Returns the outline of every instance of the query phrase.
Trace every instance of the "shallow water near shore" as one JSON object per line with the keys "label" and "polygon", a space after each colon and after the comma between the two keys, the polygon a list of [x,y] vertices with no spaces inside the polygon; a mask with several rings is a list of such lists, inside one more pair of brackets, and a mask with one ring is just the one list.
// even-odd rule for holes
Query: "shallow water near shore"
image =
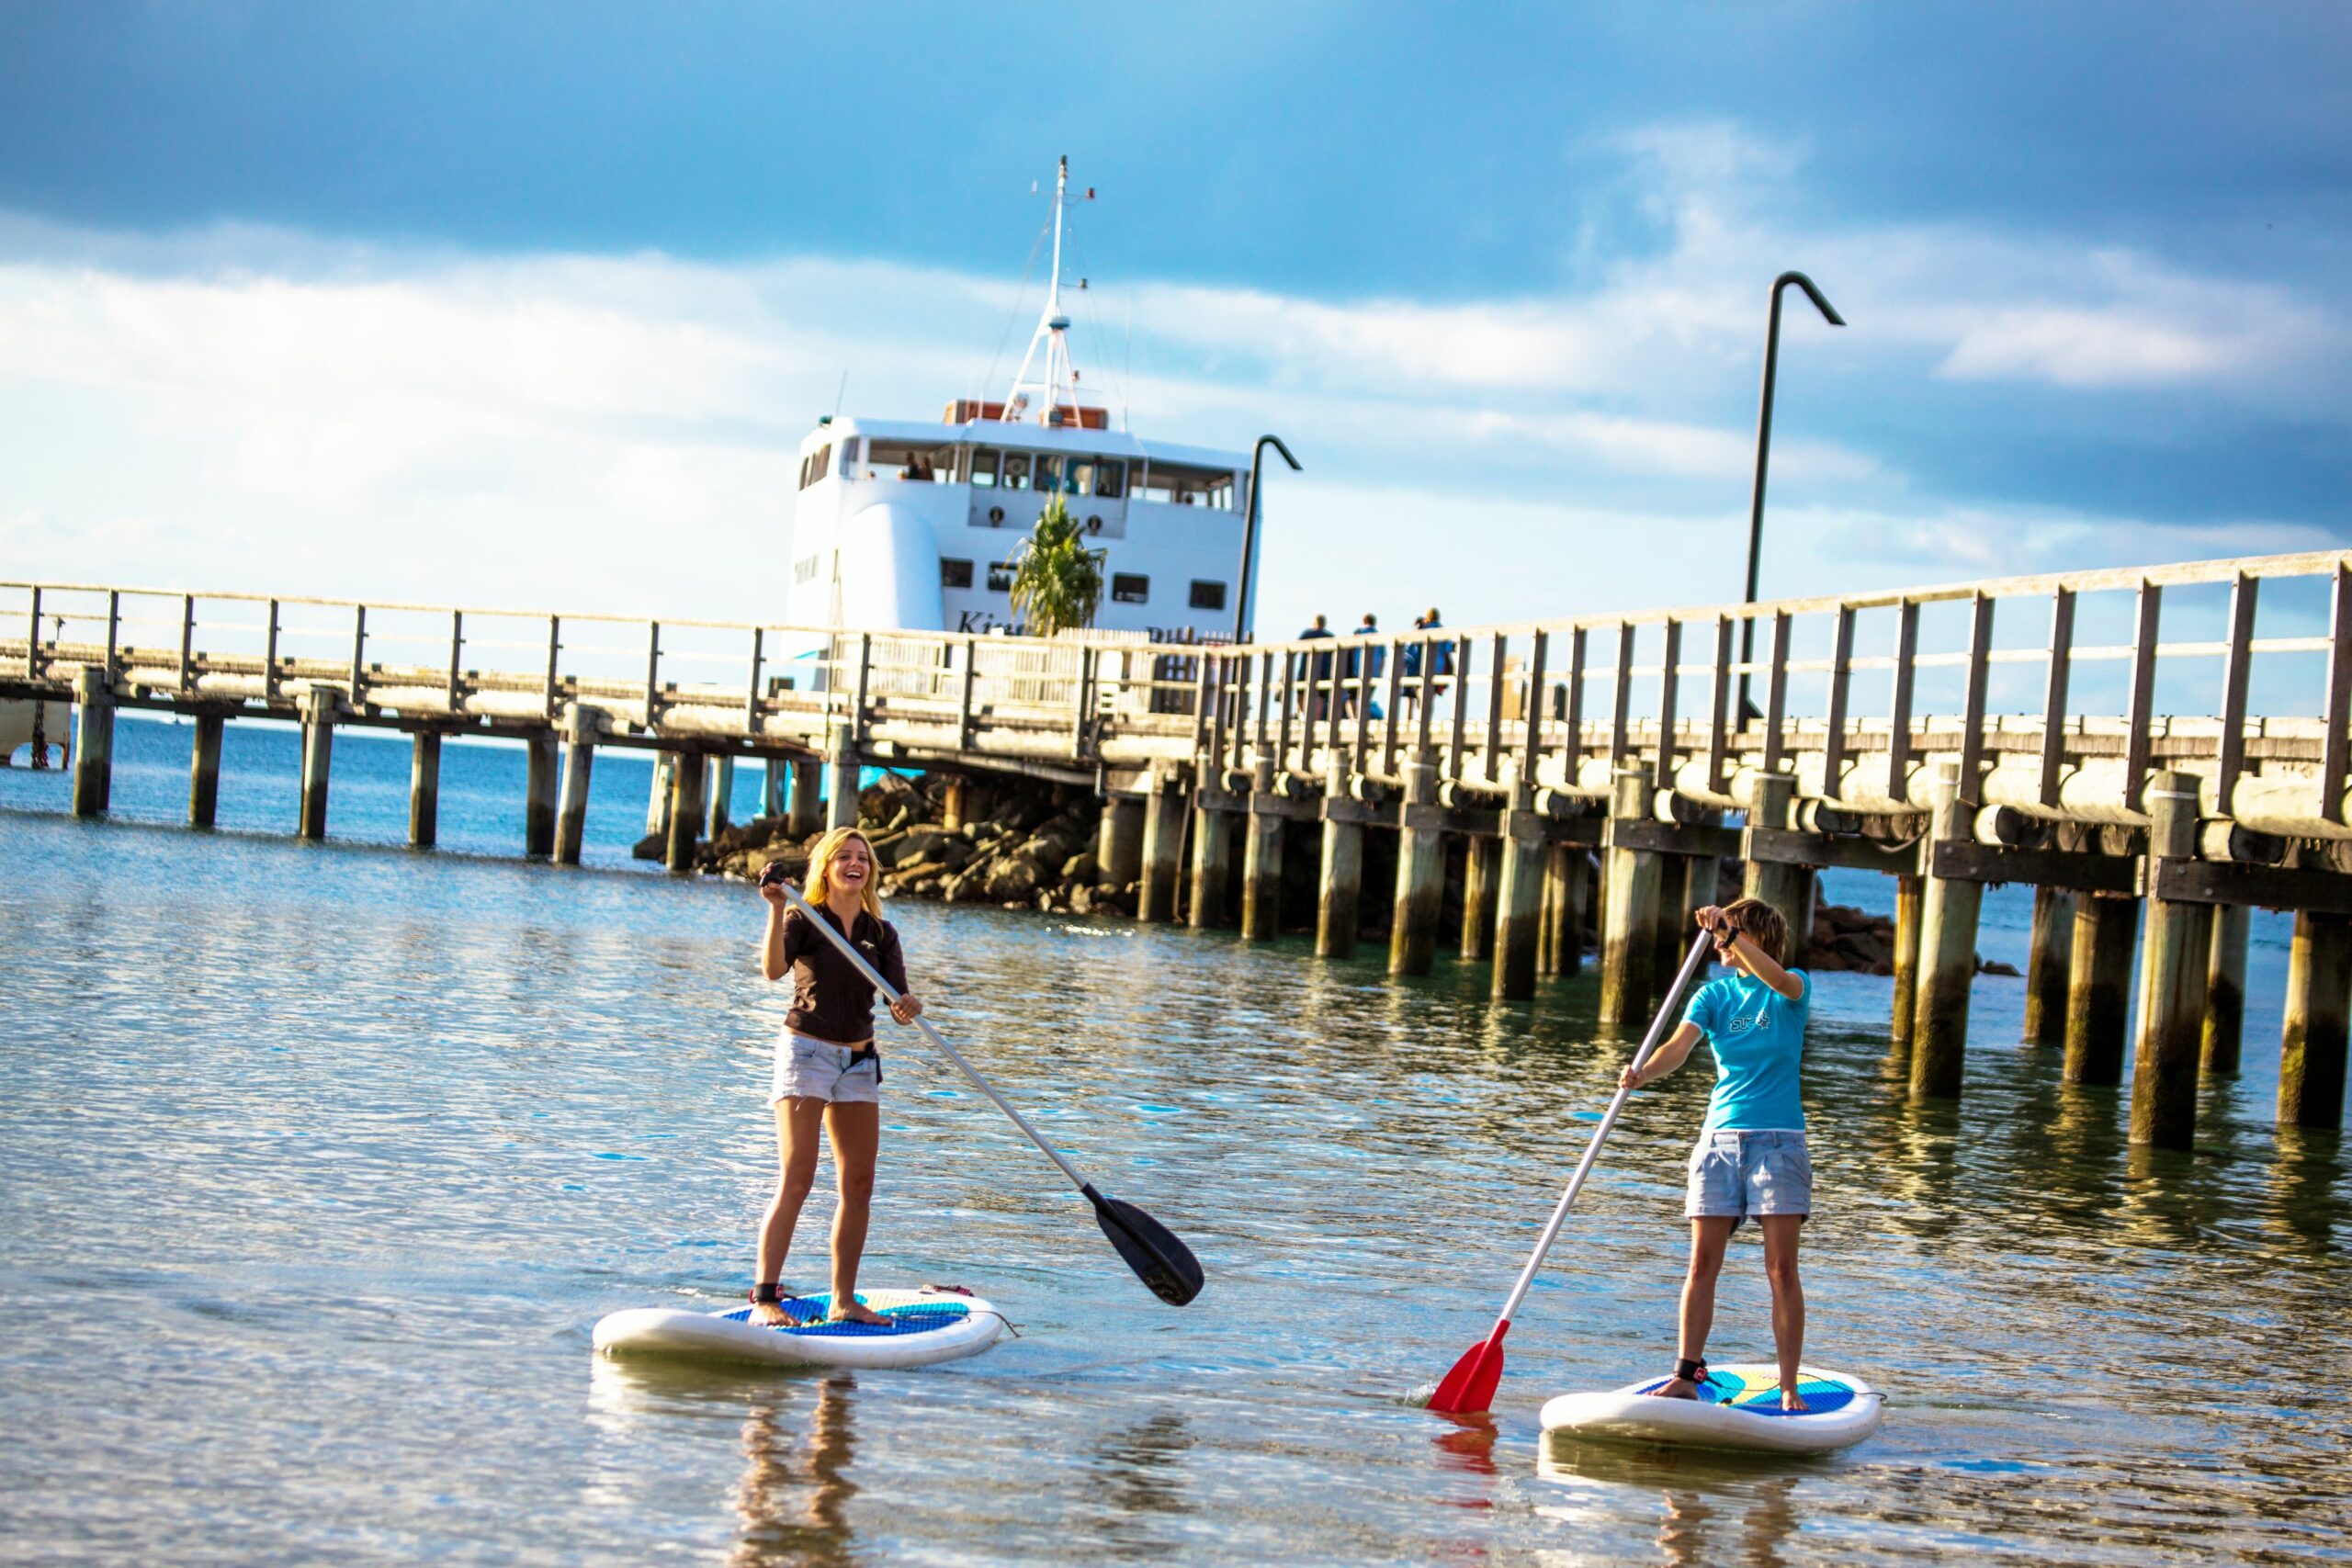
{"label": "shallow water near shore", "polygon": [[[600,768],[591,870],[570,872],[500,858],[520,836],[520,752],[450,748],[441,854],[399,849],[407,750],[362,739],[337,748],[335,841],[292,841],[291,737],[232,727],[222,820],[251,831],[185,832],[186,728],[124,723],[114,823],[67,820],[62,776],[0,772],[0,873],[10,933],[0,968],[0,1561],[964,1562],[1897,1562],[1965,1551],[2075,1563],[2352,1557],[2345,1405],[2328,1371],[2352,1351],[2352,1164],[2341,1135],[2272,1129],[2284,923],[2256,920],[2245,1077],[2208,1087],[2193,1156],[2128,1149],[2125,1091],[2065,1088],[2053,1053],[2018,1046],[2018,982],[1979,981],[1963,1100],[1914,1110],[1884,1039],[1887,980],[1820,976],[1807,1077],[1820,1210],[1806,1236],[1812,1361],[1860,1373],[1891,1393],[1881,1435],[1847,1454],[1792,1463],[1545,1442],[1534,1421],[1544,1397],[1664,1370],[1681,1267],[1680,1170],[1707,1088],[1702,1066],[1634,1100],[1514,1330],[1495,1416],[1449,1421],[1404,1402],[1484,1334],[1630,1048],[1594,1026],[1589,974],[1522,1006],[1489,1006],[1481,964],[1395,985],[1377,956],[1324,964],[1302,944],[908,902],[892,908],[934,1019],[1106,1191],[1143,1205],[1193,1242],[1210,1275],[1193,1308],[1163,1307],[1126,1272],[1054,1169],[909,1032],[886,1032],[885,1153],[868,1280],[966,1283],[1008,1310],[1023,1337],[941,1370],[832,1376],[600,1364],[587,1337],[605,1311],[738,1299],[774,1166],[763,1088],[781,1004],[751,966],[759,907],[744,886],[639,874],[625,858],[643,815],[643,767]],[[1770,1359],[1758,1251],[1744,1235],[1725,1272],[1715,1358]],[[2021,963],[2024,898],[1988,898],[1985,954]],[[787,1279],[821,1280],[821,1193]],[[1884,901],[1859,877],[1831,895]]]}

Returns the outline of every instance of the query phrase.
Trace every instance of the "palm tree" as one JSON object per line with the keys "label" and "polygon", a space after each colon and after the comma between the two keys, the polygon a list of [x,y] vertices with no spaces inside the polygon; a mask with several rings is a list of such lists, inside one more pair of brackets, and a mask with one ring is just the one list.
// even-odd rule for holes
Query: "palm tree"
{"label": "palm tree", "polygon": [[1071,516],[1064,500],[1057,495],[1039,517],[1015,560],[1010,603],[1030,635],[1048,637],[1091,626],[1102,595],[1105,552],[1086,549],[1079,523]]}

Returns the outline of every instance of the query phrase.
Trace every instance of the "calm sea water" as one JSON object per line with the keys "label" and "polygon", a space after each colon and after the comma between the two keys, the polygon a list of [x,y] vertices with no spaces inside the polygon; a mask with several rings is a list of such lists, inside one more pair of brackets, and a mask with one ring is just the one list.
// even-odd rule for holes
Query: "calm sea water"
{"label": "calm sea water", "polygon": [[[1106,1190],[1148,1207],[1195,1244],[1212,1282],[1193,1308],[1162,1307],[1126,1274],[1052,1168],[914,1039],[892,1034],[871,1281],[963,1281],[1008,1308],[1023,1337],[944,1370],[832,1376],[616,1368],[589,1353],[594,1319],[623,1305],[724,1303],[742,1291],[774,1160],[763,1089],[780,1005],[751,966],[759,908],[748,890],[623,870],[644,809],[644,766],[600,760],[590,870],[519,863],[520,753],[452,746],[446,769],[443,853],[402,850],[406,749],[351,738],[338,746],[334,842],[295,843],[291,736],[232,725],[222,821],[256,831],[183,831],[187,729],[126,721],[111,824],[69,821],[60,776],[0,772],[0,1561],[502,1562],[1868,1562],[1970,1553],[2075,1562],[2298,1561],[2351,1556],[2340,1365],[2352,1350],[2352,1184],[2342,1138],[2271,1130],[2282,928],[2258,923],[2246,1076],[2209,1089],[2193,1156],[2129,1150],[2122,1092],[2062,1087],[2054,1054],[2018,1047],[2018,982],[1980,982],[1966,1094],[1955,1108],[1907,1108],[1883,1038],[1888,981],[1822,976],[1808,1072],[1820,1204],[1807,1237],[1813,1360],[1859,1371],[1892,1391],[1882,1434],[1829,1460],[1758,1463],[1545,1443],[1534,1413],[1553,1392],[1620,1383],[1667,1366],[1681,1261],[1679,1170],[1706,1089],[1702,1069],[1636,1100],[1517,1326],[1495,1418],[1457,1424],[1403,1403],[1485,1332],[1628,1048],[1592,1025],[1590,977],[1494,1008],[1474,966],[1407,986],[1288,944],[910,903],[894,911],[933,1015]],[[1740,1243],[1726,1275],[1715,1359],[1770,1359],[1758,1253]],[[1992,899],[1986,953],[2020,958],[2023,898]],[[788,1278],[818,1280],[820,1254],[804,1247]]]}

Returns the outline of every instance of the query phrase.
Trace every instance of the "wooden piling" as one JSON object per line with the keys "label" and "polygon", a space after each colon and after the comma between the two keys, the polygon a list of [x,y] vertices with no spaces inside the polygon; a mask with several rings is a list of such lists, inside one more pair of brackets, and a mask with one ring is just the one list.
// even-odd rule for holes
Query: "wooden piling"
{"label": "wooden piling", "polygon": [[[1911,1050],[1909,1096],[1913,1101],[1957,1097],[1961,1093],[1983,883],[1937,876],[1929,869],[1922,901],[1918,984]],[[1929,844],[1971,841],[1973,830],[1973,807],[1961,800],[1961,771],[1956,761],[1941,767],[1935,785]]]}
{"label": "wooden piling", "polygon": [[944,830],[953,833],[961,832],[967,823],[970,789],[969,779],[958,773],[947,779],[943,795],[941,824]]}
{"label": "wooden piling", "polygon": [[1104,800],[1099,813],[1096,856],[1101,877],[1107,883],[1122,886],[1136,883],[1141,878],[1142,845],[1145,814],[1142,800],[1132,796],[1111,795]]}
{"label": "wooden piling", "polygon": [[2251,908],[2238,905],[2215,905],[2211,917],[2212,931],[2201,1033],[2200,1066],[2205,1075],[2235,1076],[2240,1068]]}
{"label": "wooden piling", "polygon": [[109,809],[115,707],[110,682],[105,671],[85,667],[75,674],[74,688],[76,720],[72,809],[74,816],[86,818],[103,815]]}
{"label": "wooden piling", "polygon": [[409,841],[413,848],[431,849],[437,840],[437,800],[442,737],[440,730],[420,729],[413,733],[410,807]]}
{"label": "wooden piling", "polygon": [[1388,972],[1393,975],[1426,975],[1432,969],[1442,901],[1446,858],[1443,831],[1438,824],[1436,767],[1425,755],[1403,764],[1404,803],[1390,938]]}
{"label": "wooden piling", "polygon": [[831,728],[829,752],[825,762],[826,829],[854,827],[859,823],[859,802],[862,760],[855,748],[853,730],[848,725],[837,725]]}
{"label": "wooden piling", "polygon": [[1146,923],[1174,923],[1178,914],[1178,891],[1182,871],[1182,849],[1188,801],[1180,777],[1164,767],[1154,767],[1148,775],[1147,794],[1138,807],[1141,818],[1140,875],[1137,919]]}
{"label": "wooden piling", "polygon": [[673,784],[664,858],[665,867],[674,874],[693,871],[702,808],[701,797],[706,772],[705,760],[699,753],[683,752],[676,755],[672,772]]}
{"label": "wooden piling", "polygon": [[772,755],[763,760],[761,816],[771,819],[784,818],[789,792],[789,765],[787,758]]}
{"label": "wooden piling", "polygon": [[2348,1007],[2352,1007],[2352,917],[2305,910],[2295,915],[2289,968],[2277,1120],[2279,1125],[2335,1129],[2342,1121],[2346,1073]]}
{"label": "wooden piling", "polygon": [[[1745,865],[1742,895],[1767,904],[1781,915],[1790,939],[1785,962],[1791,966],[1802,966],[1806,954],[1814,914],[1815,871],[1813,867],[1750,859]],[[1775,830],[1792,828],[1792,807],[1796,785],[1793,775],[1769,772],[1757,777],[1747,816],[1752,825]]]}
{"label": "wooden piling", "polygon": [[1348,752],[1335,746],[1329,753],[1321,829],[1317,908],[1317,954],[1326,958],[1351,958],[1356,950],[1361,917],[1363,826],[1356,818],[1358,804],[1352,796]]}
{"label": "wooden piling", "polygon": [[566,717],[562,768],[552,853],[555,864],[578,866],[582,859],[596,739],[603,726],[603,714],[592,707],[575,706]]}
{"label": "wooden piling", "polygon": [[667,839],[670,825],[672,802],[675,788],[674,774],[678,761],[677,753],[664,750],[654,753],[646,824],[646,836]]}
{"label": "wooden piling", "polygon": [[320,840],[326,838],[334,728],[341,705],[341,694],[334,688],[314,683],[297,701],[301,721],[299,835],[305,840]]}
{"label": "wooden piling", "polygon": [[2064,1080],[2071,1084],[2109,1087],[2120,1083],[2126,1045],[2138,910],[2131,898],[2086,894],[2077,898],[2070,947],[2068,992],[2065,1007]]}
{"label": "wooden piling", "polygon": [[[1605,853],[1604,874],[1608,882],[1602,938],[1602,970],[1598,1018],[1600,1022],[1614,1024],[1641,1021],[1645,1019],[1656,986],[1654,960],[1660,873],[1657,854],[1651,852],[1610,848]],[[1644,821],[1651,818],[1652,775],[1647,767],[1635,766],[1618,769],[1613,776],[1610,815],[1617,821]]]}
{"label": "wooden piling", "polygon": [[719,755],[711,759],[706,806],[706,838],[715,840],[731,826],[731,803],[736,760],[732,756]]}
{"label": "wooden piling", "polygon": [[1476,833],[1467,839],[1463,891],[1463,912],[1459,936],[1459,956],[1465,961],[1484,961],[1491,955],[1500,844],[1499,838]]}
{"label": "wooden piling", "polygon": [[1890,1038],[1896,1044],[1908,1045],[1914,1037],[1925,880],[1916,874],[1896,876],[1893,964],[1893,986]]}
{"label": "wooden piling", "polygon": [[1201,807],[1193,812],[1191,849],[1192,858],[1188,923],[1195,931],[1223,927],[1227,922],[1227,906],[1229,889],[1234,814]]}
{"label": "wooden piling", "polygon": [[803,840],[818,831],[824,820],[821,798],[821,765],[815,758],[795,758],[789,764],[790,783],[786,831],[795,840]]}
{"label": "wooden piling", "polygon": [[1499,1000],[1532,999],[1536,990],[1539,928],[1542,913],[1545,849],[1543,822],[1532,810],[1532,790],[1521,781],[1512,785],[1510,807],[1504,814],[1499,852],[1491,996]]}
{"label": "wooden piling", "polygon": [[[2130,1140],[2136,1145],[2185,1149],[2193,1144],[2205,990],[2211,947],[2212,906],[2165,899],[2152,895],[2144,900],[2139,1029],[2135,1043]],[[2199,781],[2185,773],[2166,772],[2154,774],[2143,796],[2149,818],[2150,885],[2162,861],[2194,858],[2198,848]]]}
{"label": "wooden piling", "polygon": [[2021,1036],[2023,1043],[2042,1046],[2064,1044],[2069,974],[2075,927],[2075,895],[2065,889],[2038,886],[2034,891]]}
{"label": "wooden piling", "polygon": [[552,854],[556,844],[560,779],[559,737],[553,728],[544,728],[533,731],[526,739],[526,793],[525,854],[534,858]]}
{"label": "wooden piling", "polygon": [[219,793],[219,781],[225,721],[221,715],[207,714],[197,716],[191,757],[188,821],[191,828],[209,829],[216,825]]}
{"label": "wooden piling", "polygon": [[1571,976],[1581,971],[1584,918],[1590,867],[1583,844],[1552,843],[1544,855],[1542,937],[1539,943],[1538,972],[1549,976]]}
{"label": "wooden piling", "polygon": [[1279,933],[1281,918],[1283,818],[1277,810],[1282,802],[1272,795],[1273,761],[1268,757],[1255,762],[1250,818],[1245,846],[1241,936],[1246,941],[1272,941]]}

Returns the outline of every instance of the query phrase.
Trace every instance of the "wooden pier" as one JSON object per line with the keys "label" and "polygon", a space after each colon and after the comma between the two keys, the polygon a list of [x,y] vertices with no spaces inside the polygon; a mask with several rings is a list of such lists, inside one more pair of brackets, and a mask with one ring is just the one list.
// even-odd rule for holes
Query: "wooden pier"
{"label": "wooden pier", "polygon": [[[2308,1126],[2341,1121],[2352,987],[2352,555],[2329,552],[2003,580],[1909,591],[1599,616],[1385,638],[1182,648],[1095,637],[1045,639],[584,616],[37,583],[0,584],[0,697],[74,703],[74,811],[107,810],[114,710],[150,707],[195,716],[189,821],[209,827],[217,806],[220,726],[231,717],[276,716],[303,727],[300,833],[328,833],[334,730],[356,724],[413,734],[412,841],[433,843],[441,740],[451,734],[510,736],[529,748],[517,832],[525,852],[577,863],[595,752],[611,746],[662,752],[650,820],[673,867],[690,866],[698,837],[723,826],[727,790],[706,782],[741,759],[767,765],[766,804],[801,832],[854,817],[858,770],[872,765],[1024,774],[1092,788],[1104,798],[1100,863],[1141,884],[1139,919],[1222,925],[1238,876],[1240,935],[1256,941],[1307,920],[1283,905],[1285,837],[1311,832],[1319,859],[1317,951],[1346,957],[1379,910],[1393,974],[1426,973],[1438,950],[1449,845],[1465,843],[1460,953],[1489,962],[1497,998],[1530,998],[1541,975],[1574,973],[1597,899],[1602,1020],[1641,1021],[1725,861],[1805,939],[1820,868],[1862,869],[1896,878],[1894,1032],[1920,1100],[1960,1092],[1982,888],[2012,882],[2037,888],[2025,1033],[2078,1083],[2118,1083],[2134,1012],[2132,1138],[2156,1146],[2191,1142],[2199,1077],[2238,1070],[2248,908],[2295,912],[2278,1116]],[[1750,620],[1761,651],[1748,663],[1732,654]]]}

